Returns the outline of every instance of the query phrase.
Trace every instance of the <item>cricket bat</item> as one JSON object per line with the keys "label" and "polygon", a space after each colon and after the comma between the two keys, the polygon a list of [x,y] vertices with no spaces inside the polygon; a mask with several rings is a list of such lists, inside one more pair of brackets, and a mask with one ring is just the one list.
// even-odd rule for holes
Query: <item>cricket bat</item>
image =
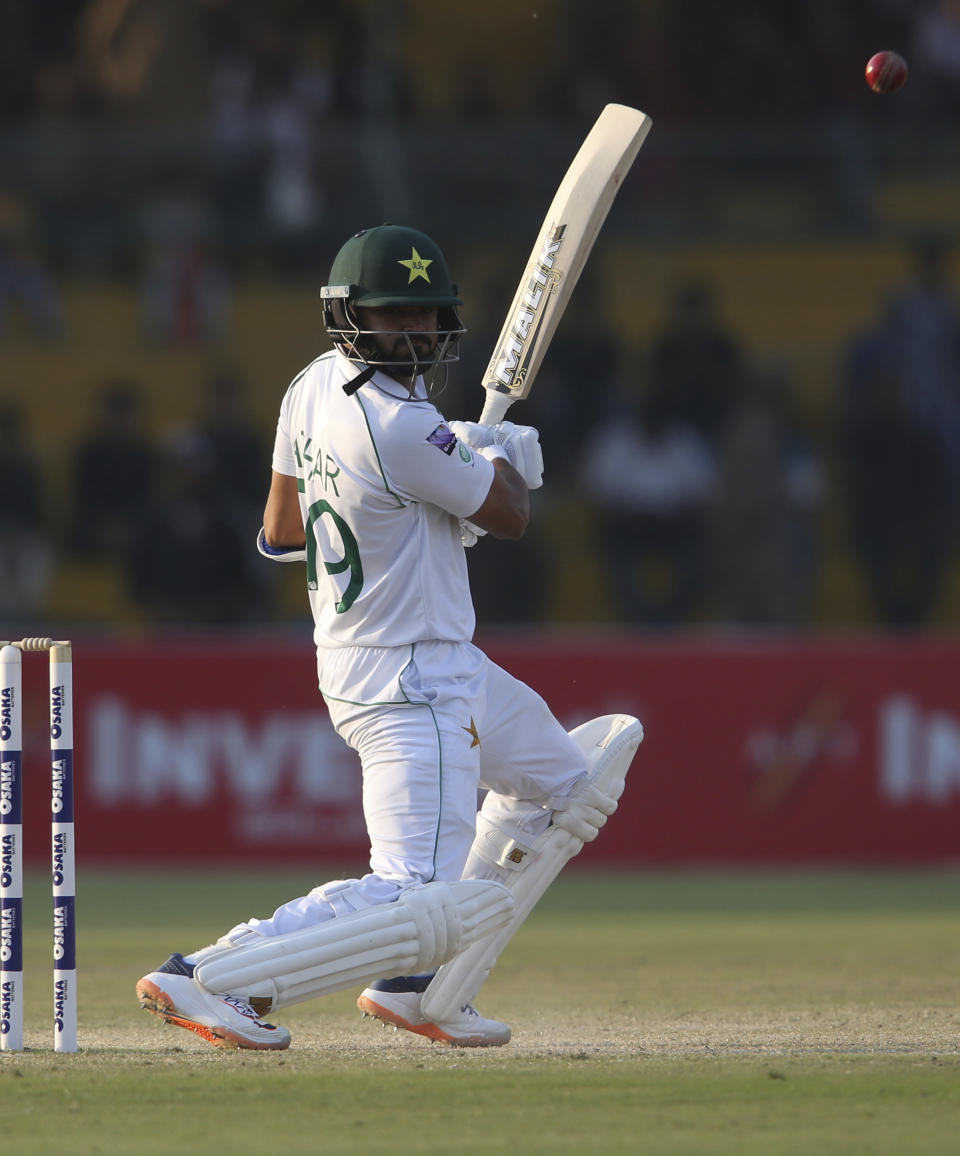
{"label": "cricket bat", "polygon": [[482,381],[487,396],[479,423],[492,426],[502,420],[509,406],[528,395],[551,340],[615,196],[653,123],[645,113],[623,105],[609,104],[602,111],[568,169],[549,208],[531,252]]}

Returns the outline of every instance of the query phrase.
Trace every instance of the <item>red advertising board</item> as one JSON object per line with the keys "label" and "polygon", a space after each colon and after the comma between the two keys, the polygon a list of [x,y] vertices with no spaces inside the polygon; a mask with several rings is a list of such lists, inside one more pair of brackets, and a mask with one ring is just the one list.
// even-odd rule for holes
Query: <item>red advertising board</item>
{"label": "red advertising board", "polygon": [[[938,862],[960,855],[960,643],[931,640],[608,640],[487,638],[483,643],[490,656],[541,692],[567,727],[614,710],[638,715],[647,730],[619,810],[582,861],[602,865]],[[365,855],[358,761],[331,729],[317,686],[310,644],[268,640],[75,644],[77,843],[80,860],[293,862],[338,860],[354,863]],[[48,853],[47,749],[44,658],[25,658],[26,848],[35,862]]]}

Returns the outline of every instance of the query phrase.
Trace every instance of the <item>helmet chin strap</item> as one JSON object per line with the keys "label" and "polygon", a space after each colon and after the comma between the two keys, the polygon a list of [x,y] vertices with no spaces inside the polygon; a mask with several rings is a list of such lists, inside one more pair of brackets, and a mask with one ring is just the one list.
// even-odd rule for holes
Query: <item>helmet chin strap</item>
{"label": "helmet chin strap", "polygon": [[342,388],[345,394],[349,397],[356,393],[362,386],[373,377],[376,371],[376,367],[371,366],[367,366],[363,371],[350,381],[344,384]]}
{"label": "helmet chin strap", "polygon": [[[426,366],[425,370],[433,370],[430,380],[427,384],[427,393],[429,397],[437,397],[445,390],[448,381],[449,367],[446,363],[435,364]],[[374,376],[378,368],[383,369],[384,367],[367,366],[361,373],[342,386],[345,395],[349,397],[353,395]],[[420,367],[417,367],[417,372],[412,376],[421,376]]]}

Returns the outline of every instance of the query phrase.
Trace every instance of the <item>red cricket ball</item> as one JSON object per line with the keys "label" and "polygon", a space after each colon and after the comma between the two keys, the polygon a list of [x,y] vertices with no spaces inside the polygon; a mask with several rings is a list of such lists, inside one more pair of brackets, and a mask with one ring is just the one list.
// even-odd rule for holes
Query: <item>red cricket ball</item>
{"label": "red cricket ball", "polygon": [[873,55],[867,63],[865,71],[866,81],[873,91],[883,94],[895,92],[905,84],[908,74],[908,67],[903,57],[895,51],[882,51]]}

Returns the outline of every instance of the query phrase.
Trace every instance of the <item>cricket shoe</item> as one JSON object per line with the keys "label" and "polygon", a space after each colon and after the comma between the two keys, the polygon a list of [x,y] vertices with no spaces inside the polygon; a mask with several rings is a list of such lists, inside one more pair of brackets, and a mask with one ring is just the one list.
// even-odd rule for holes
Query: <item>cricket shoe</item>
{"label": "cricket shoe", "polygon": [[246,1000],[229,995],[219,995],[209,992],[193,979],[193,965],[185,962],[178,952],[157,970],[139,980],[136,991],[142,1008],[158,1016],[166,1022],[192,1031],[216,1047],[263,1050],[282,1050],[289,1046],[291,1037],[288,1030],[262,1021]]}
{"label": "cricket shoe", "polygon": [[471,1004],[465,1004],[456,1016],[441,1023],[427,1021],[421,1013],[420,1006],[423,992],[432,976],[377,981],[362,992],[357,1001],[358,1007],[364,1014],[440,1043],[455,1047],[491,1047],[506,1045],[512,1039],[509,1025],[483,1017]]}

